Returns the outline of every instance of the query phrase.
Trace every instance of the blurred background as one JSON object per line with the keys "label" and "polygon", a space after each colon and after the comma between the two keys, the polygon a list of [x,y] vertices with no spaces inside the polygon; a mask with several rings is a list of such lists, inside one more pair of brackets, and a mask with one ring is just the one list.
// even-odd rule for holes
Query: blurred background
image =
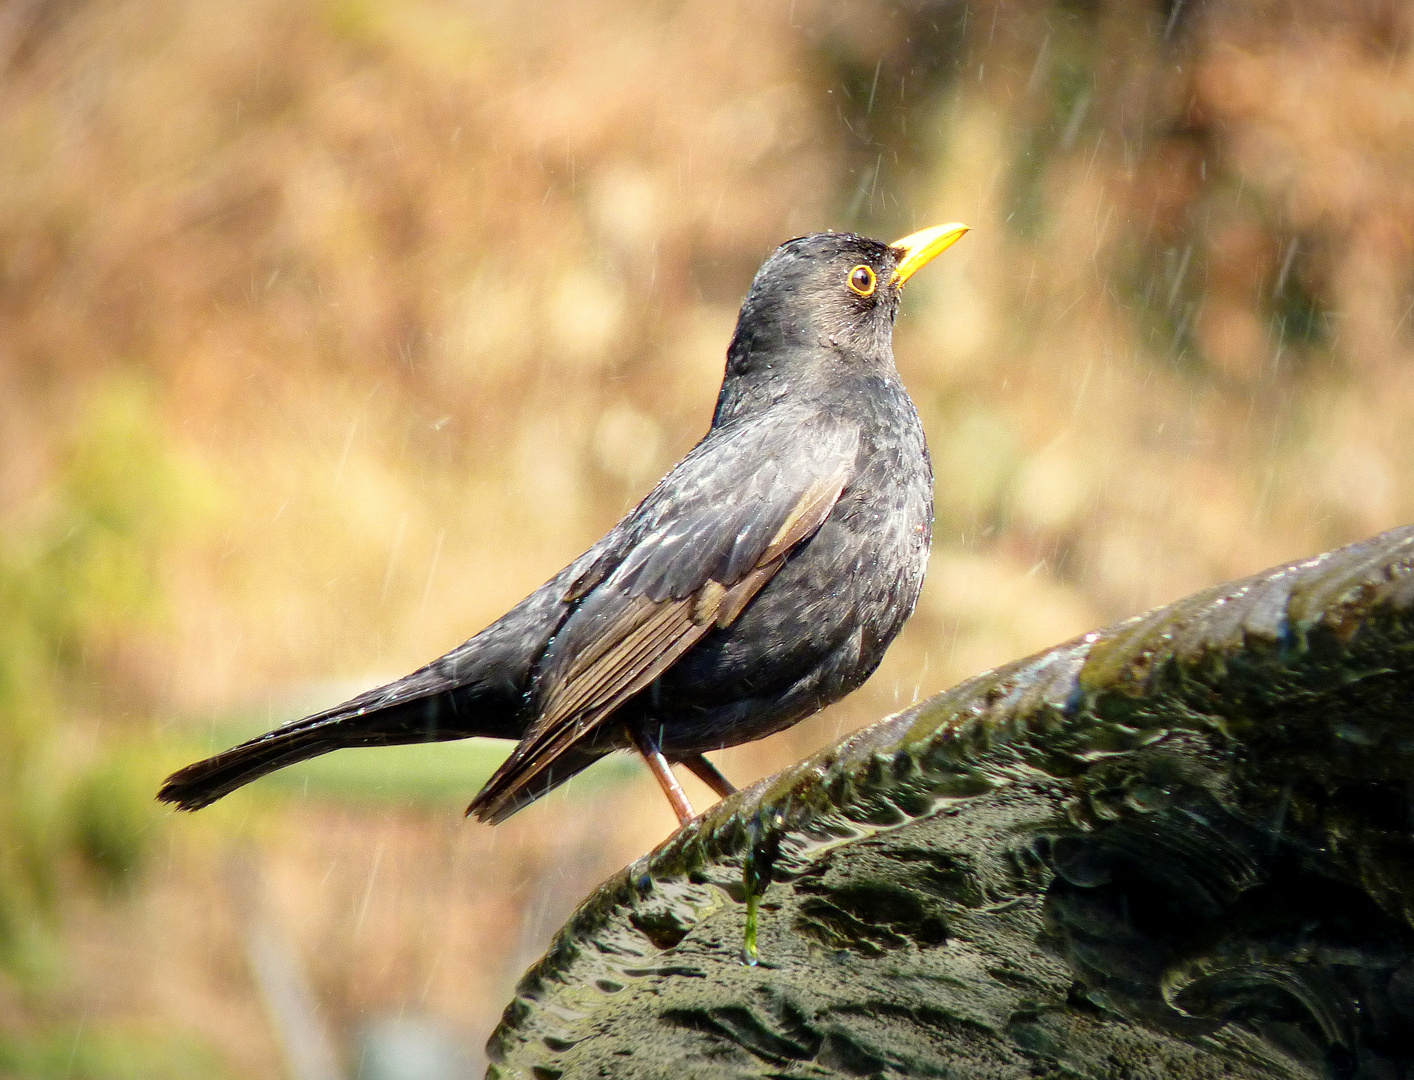
{"label": "blurred background", "polygon": [[927,224],[963,219],[976,230],[910,284],[895,339],[898,365],[925,419],[938,478],[935,551],[920,609],[875,678],[851,699],[786,733],[717,756],[739,785],[978,671],[1206,586],[1414,520],[1414,12],[1399,0],[1033,0],[639,0],[244,0],[7,0],[0,8],[0,1075],[14,1077],[469,1077],[515,980],[586,891],[673,830],[669,807],[637,763],[611,760],[494,831],[460,814],[507,747],[473,743],[341,754],[270,778],[196,816],[175,816],[151,802],[161,775],[192,758],[420,665],[481,628],[600,536],[706,428],[736,310],[756,266],[781,240],[810,230],[855,229],[889,240]]}

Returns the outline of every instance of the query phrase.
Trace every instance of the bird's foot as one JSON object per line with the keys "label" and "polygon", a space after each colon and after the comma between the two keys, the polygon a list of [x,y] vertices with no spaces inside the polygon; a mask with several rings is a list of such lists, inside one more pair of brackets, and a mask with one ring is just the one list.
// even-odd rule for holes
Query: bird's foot
{"label": "bird's foot", "polygon": [[682,759],[681,763],[717,794],[719,798],[725,798],[736,793],[736,789],[726,777],[702,754],[697,754]]}
{"label": "bird's foot", "polygon": [[678,817],[680,824],[685,824],[695,818],[695,813],[687,796],[673,772],[670,765],[659,748],[657,741],[640,728],[634,731],[634,738],[640,752]]}

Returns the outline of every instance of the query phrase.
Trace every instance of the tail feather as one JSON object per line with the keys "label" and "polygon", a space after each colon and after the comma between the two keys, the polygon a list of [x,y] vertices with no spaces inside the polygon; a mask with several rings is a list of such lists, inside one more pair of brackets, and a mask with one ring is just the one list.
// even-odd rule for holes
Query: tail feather
{"label": "tail feather", "polygon": [[281,731],[262,736],[179,770],[167,778],[157,796],[160,801],[172,804],[179,810],[192,811],[203,808],[242,786],[282,767],[317,756],[340,746],[357,744],[329,739],[328,734],[315,728],[295,731]]}
{"label": "tail feather", "polygon": [[343,747],[376,746],[452,740],[476,736],[516,737],[515,722],[507,702],[488,699],[485,687],[459,687],[421,696],[391,693],[392,686],[374,690],[334,709],[291,723],[179,770],[168,777],[156,797],[183,810],[196,810],[275,770]]}
{"label": "tail feather", "polygon": [[342,747],[388,745],[457,739],[478,736],[520,740],[526,722],[525,699],[535,664],[570,610],[569,589],[598,558],[611,534],[501,618],[459,647],[400,680],[367,692],[335,708],[294,722],[180,770],[166,780],[157,798],[185,810],[195,810],[272,771]]}

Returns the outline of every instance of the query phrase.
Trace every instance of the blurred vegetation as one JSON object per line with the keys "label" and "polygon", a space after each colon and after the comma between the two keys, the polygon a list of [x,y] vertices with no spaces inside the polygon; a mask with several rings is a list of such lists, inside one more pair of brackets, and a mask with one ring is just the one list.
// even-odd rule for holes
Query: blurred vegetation
{"label": "blurred vegetation", "polygon": [[96,1033],[54,1031],[41,1021],[50,997],[64,982],[64,958],[56,949],[53,918],[74,860],[104,891],[123,886],[138,871],[151,847],[157,818],[151,803],[151,749],[136,746],[132,733],[103,731],[101,720],[141,706],[141,691],[133,685],[123,652],[143,636],[160,630],[162,611],[161,555],[199,504],[199,477],[170,445],[159,423],[152,394],[139,381],[114,377],[91,391],[62,440],[45,497],[15,515],[0,535],[0,878],[0,967],[32,1009],[39,1028],[17,1043],[16,1015],[0,1026],[0,1069],[13,1077],[182,1075],[175,1067],[164,1072],[138,1044]]}
{"label": "blurred vegetation", "polygon": [[207,1080],[229,1075],[209,1048],[187,1043],[165,1034],[147,1036],[86,1031],[81,1027],[72,1027],[15,1042],[0,1036],[0,1072],[17,1080],[41,1080],[52,1077],[68,1080]]}
{"label": "blurred vegetation", "polygon": [[409,670],[487,624],[601,533],[705,428],[737,304],[759,262],[781,239],[817,228],[858,228],[888,238],[936,221],[967,220],[975,232],[909,286],[895,351],[928,430],[939,483],[935,555],[919,611],[871,684],[817,720],[722,758],[734,779],[751,780],[862,723],[985,668],[1204,586],[1414,519],[1414,51],[1414,8],[1382,0],[1282,0],[1261,4],[1020,0],[782,0],[776,4],[545,2],[534,20],[504,0],[14,3],[0,13],[0,949],[17,1004],[0,994],[0,1030],[59,1040],[66,1016],[200,1033],[240,1075],[276,1076],[280,1064],[248,975],[219,852],[233,831],[256,836],[280,885],[277,899],[337,1025],[414,1001],[484,1034],[513,976],[582,891],[668,831],[655,795],[631,768],[485,833],[450,812],[490,770],[490,751],[473,746],[432,758],[342,755],[159,833],[142,796],[164,767],[228,734],[219,717],[283,721],[332,679],[362,685]]}

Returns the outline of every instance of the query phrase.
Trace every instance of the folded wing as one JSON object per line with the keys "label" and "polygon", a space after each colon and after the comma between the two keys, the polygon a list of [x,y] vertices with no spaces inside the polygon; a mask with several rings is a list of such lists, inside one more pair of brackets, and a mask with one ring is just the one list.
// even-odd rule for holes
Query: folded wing
{"label": "folded wing", "polygon": [[853,475],[859,447],[858,430],[845,424],[817,424],[792,428],[813,432],[806,443],[775,444],[788,425],[721,431],[690,453],[619,527],[615,539],[566,593],[579,604],[549,646],[536,679],[536,716],[514,752],[479,793],[468,810],[484,820],[498,822],[522,806],[528,789],[542,790],[553,773],[581,756],[568,751],[597,739],[620,706],[646,688],[714,627],[729,626],[790,556],[827,519]]}

